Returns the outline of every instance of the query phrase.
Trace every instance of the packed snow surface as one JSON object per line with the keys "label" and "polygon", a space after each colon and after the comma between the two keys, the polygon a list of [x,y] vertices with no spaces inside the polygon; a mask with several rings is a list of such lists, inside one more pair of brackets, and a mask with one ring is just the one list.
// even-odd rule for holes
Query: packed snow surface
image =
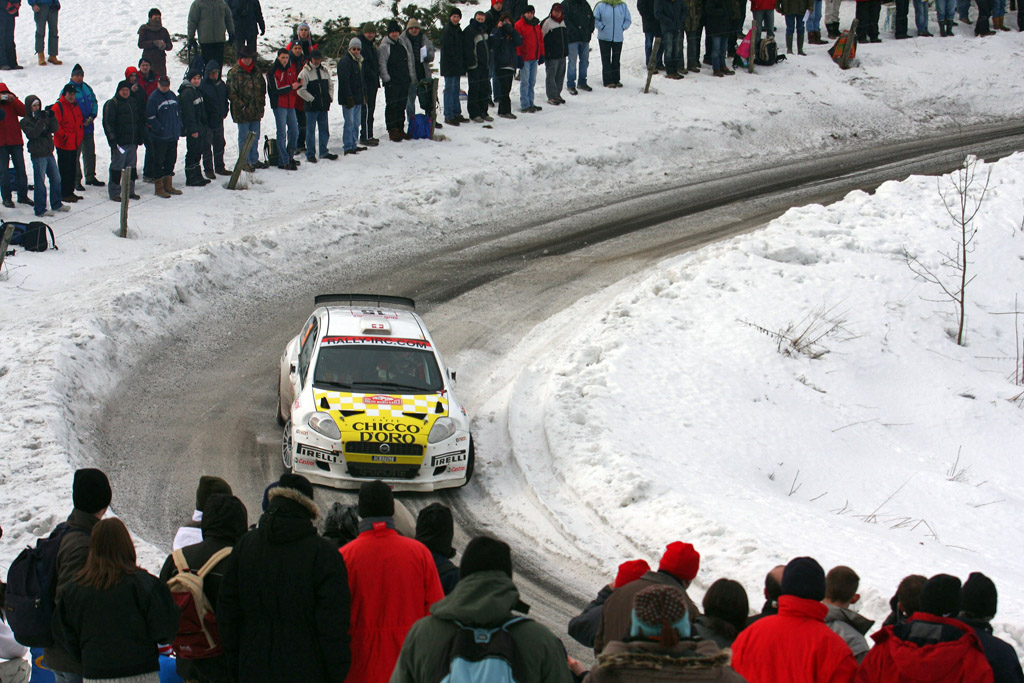
{"label": "packed snow surface", "polygon": [[[907,573],[986,571],[1001,589],[999,628],[1020,646],[1024,636],[1020,535],[1021,483],[1013,460],[1024,418],[1012,377],[1021,345],[1015,298],[1022,290],[1022,157],[992,165],[992,184],[978,219],[967,311],[967,346],[959,347],[950,338],[952,308],[935,286],[916,279],[904,260],[907,252],[949,281],[940,261],[955,237],[939,197],[948,181],[922,177],[885,185],[873,197],[856,192],[834,206],[797,208],[759,232],[657,265],[646,276],[585,300],[526,339],[508,358],[514,380],[487,404],[470,407],[481,423],[479,477],[501,497],[502,472],[515,465],[536,493],[530,506],[507,500],[510,529],[529,529],[538,515],[554,516],[579,543],[561,552],[595,571],[611,573],[616,562],[639,554],[653,561],[671,539],[693,541],[704,557],[697,593],[721,575],[741,579],[756,606],[764,571],[794,555],[813,554],[826,566],[848,563],[863,576],[866,613],[880,620],[897,581]],[[0,487],[4,530],[0,566],[68,513],[72,469],[90,462],[89,428],[118,378],[139,371],[138,358],[202,306],[214,309],[221,291],[286,277],[297,263],[360,258],[358,245],[487,236],[514,216],[584,206],[676,179],[760,167],[788,158],[906,138],[951,127],[1019,117],[1024,75],[1023,35],[917,39],[861,47],[856,68],[841,72],[820,48],[755,74],[715,80],[708,70],[675,83],[656,78],[651,95],[643,96],[642,35],[633,2],[634,21],[623,54],[623,90],[601,89],[596,40],[591,56],[591,92],[517,121],[444,130],[447,141],[388,144],[358,156],[286,173],[268,169],[246,179],[248,190],[229,193],[216,184],[165,201],[140,182],[141,201],[131,204],[129,240],[115,237],[119,207],[93,188],[68,212],[49,219],[61,250],[10,257],[0,274],[0,396]],[[78,61],[102,106],[138,55],[134,34],[151,3],[130,0],[112,6],[69,2],[61,11],[61,66],[31,66],[33,23],[24,4],[16,33],[25,70],[2,75],[13,93],[53,102]],[[265,2],[269,38],[284,38],[294,18],[281,0]],[[783,338],[809,327],[823,356],[784,352]],[[170,0],[161,6],[170,32],[183,32],[189,2]],[[139,540],[142,563],[155,571],[168,548]],[[386,13],[377,2],[346,7],[354,22]],[[341,112],[330,113],[333,151],[340,151]],[[332,17],[334,2],[307,5],[306,16]],[[105,181],[108,156],[98,129],[99,177]],[[228,160],[237,155],[233,124],[227,120]],[[21,205],[3,218],[31,221],[31,210]],[[383,94],[379,95],[376,131],[383,138]],[[269,107],[262,132],[274,135]],[[185,68],[171,60],[175,81]]]}

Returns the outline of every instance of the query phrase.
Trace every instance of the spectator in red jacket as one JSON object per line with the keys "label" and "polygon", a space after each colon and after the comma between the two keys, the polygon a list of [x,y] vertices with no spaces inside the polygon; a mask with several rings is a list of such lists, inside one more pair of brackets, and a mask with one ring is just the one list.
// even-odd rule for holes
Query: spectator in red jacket
{"label": "spectator in red jacket", "polygon": [[360,520],[358,537],[340,549],[348,571],[348,579],[352,598],[350,623],[352,663],[347,680],[356,683],[386,683],[390,678],[409,628],[418,620],[428,615],[430,606],[444,596],[432,554],[421,542],[399,535],[395,529],[393,496],[389,486],[379,481],[363,483],[359,493],[358,509]]}
{"label": "spectator in red jacket", "polygon": [[83,198],[74,194],[76,179],[78,150],[84,138],[84,128],[82,114],[76,103],[76,92],[74,84],[68,83],[64,88],[60,97],[51,108],[58,123],[58,130],[54,136],[54,143],[57,153],[57,159],[61,180],[62,202],[75,202]]}
{"label": "spectator in red jacket", "polygon": [[293,59],[287,49],[278,49],[277,58],[268,75],[268,92],[277,127],[278,153],[278,167],[284,170],[297,170],[298,164],[292,160],[298,145],[298,120],[296,110],[297,97],[296,92],[301,86],[297,76],[302,66]]}
{"label": "spectator in red jacket", "polygon": [[522,38],[522,44],[516,48],[517,56],[523,61],[520,70],[520,102],[521,110],[525,113],[533,113],[543,108],[534,104],[534,91],[538,67],[544,60],[544,43],[542,29],[539,21],[535,16],[535,8],[531,5],[527,5],[521,17],[515,24],[515,28]]}
{"label": "spectator in red jacket", "polygon": [[858,668],[850,649],[824,622],[828,609],[821,601],[825,596],[826,586],[825,572],[816,560],[808,557],[798,557],[788,563],[782,577],[782,593],[778,601],[778,614],[761,619],[745,629],[733,644],[733,668],[750,683],[851,683]]}
{"label": "spectator in red jacket", "polygon": [[6,84],[0,82],[0,110],[4,114],[0,124],[0,171],[0,194],[2,194],[3,206],[7,208],[14,208],[10,176],[7,170],[11,164],[15,170],[15,182],[19,203],[33,205],[27,194],[27,178],[24,160],[23,139],[19,121],[26,113],[25,105],[14,93],[10,92]]}
{"label": "spectator in red jacket", "polygon": [[864,659],[856,677],[857,683],[914,683],[925,681],[948,683],[993,683],[993,673],[978,637],[971,627],[955,618],[959,612],[961,601],[961,581],[957,578],[944,573],[930,578],[921,589],[919,610],[905,623],[886,627],[872,636],[876,643]]}

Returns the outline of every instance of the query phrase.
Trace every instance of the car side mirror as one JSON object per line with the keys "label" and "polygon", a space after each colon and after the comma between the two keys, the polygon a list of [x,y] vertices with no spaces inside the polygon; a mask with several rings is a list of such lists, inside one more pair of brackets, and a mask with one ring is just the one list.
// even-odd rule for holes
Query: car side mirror
{"label": "car side mirror", "polygon": [[290,370],[290,374],[292,375],[296,374],[296,366],[293,362],[293,364],[290,364],[289,368]]}

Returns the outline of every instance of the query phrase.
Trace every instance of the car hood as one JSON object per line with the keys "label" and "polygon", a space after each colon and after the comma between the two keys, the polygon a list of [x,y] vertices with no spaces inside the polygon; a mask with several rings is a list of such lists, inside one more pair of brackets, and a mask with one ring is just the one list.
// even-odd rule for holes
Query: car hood
{"label": "car hood", "polygon": [[374,443],[416,444],[426,447],[428,435],[436,420],[449,414],[449,402],[444,393],[409,395],[397,395],[382,393],[363,393],[330,391],[313,388],[312,392],[316,410],[330,413],[337,423],[342,434],[342,441],[360,441]]}

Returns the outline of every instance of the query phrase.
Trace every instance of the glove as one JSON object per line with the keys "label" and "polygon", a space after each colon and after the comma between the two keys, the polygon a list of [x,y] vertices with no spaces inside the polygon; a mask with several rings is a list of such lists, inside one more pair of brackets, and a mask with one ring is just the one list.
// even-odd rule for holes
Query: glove
{"label": "glove", "polygon": [[355,106],[355,103],[354,98],[348,97],[350,98],[346,98],[345,103],[345,107],[347,108],[351,108]]}
{"label": "glove", "polygon": [[545,58],[542,54],[538,59],[538,65],[542,65],[545,64]]}

